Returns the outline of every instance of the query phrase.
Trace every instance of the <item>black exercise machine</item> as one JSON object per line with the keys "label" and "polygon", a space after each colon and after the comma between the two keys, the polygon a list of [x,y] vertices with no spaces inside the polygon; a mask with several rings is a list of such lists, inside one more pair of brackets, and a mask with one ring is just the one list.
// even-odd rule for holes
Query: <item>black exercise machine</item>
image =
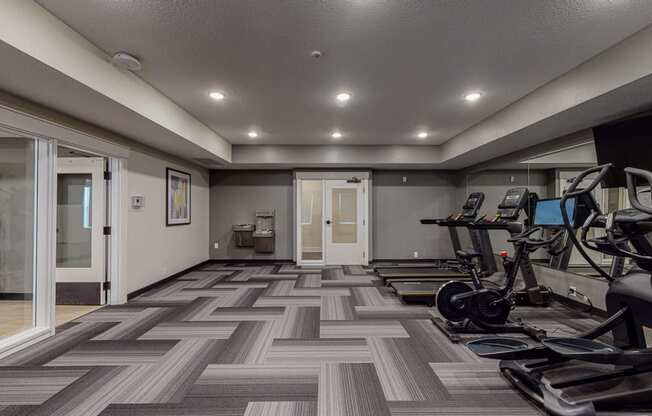
{"label": "black exercise machine", "polygon": [[[524,187],[509,189],[498,207],[496,215],[492,218],[481,218],[469,224],[472,229],[489,231],[494,230],[505,231],[513,238],[523,232],[533,221],[538,199],[537,194],[531,192]],[[546,306],[550,300],[550,293],[546,288],[538,284],[534,270],[529,256],[525,256],[519,262],[520,276],[516,275],[517,280],[513,289],[515,302],[519,305]],[[524,222],[519,221],[522,211],[527,216]]]}
{"label": "black exercise machine", "polygon": [[[474,252],[482,253],[477,258],[480,269],[479,273],[482,277],[491,275],[496,272],[497,268],[489,236],[487,230],[473,230],[468,228],[468,224],[476,219],[480,208],[484,200],[484,193],[477,192],[469,195],[460,213],[453,214],[446,218],[440,219],[422,219],[421,224],[434,224],[448,229],[455,255],[463,249],[459,238],[458,229],[463,228],[469,235]],[[389,276],[385,277],[386,282],[404,303],[425,303],[433,307],[436,293],[442,285],[451,280],[470,281],[470,277],[467,271],[460,266],[460,258],[453,263],[449,263],[449,267],[429,276],[419,276],[415,274],[404,273],[397,277]]]}
{"label": "black exercise machine", "polygon": [[[492,287],[498,287],[505,278],[505,273],[501,272],[488,273],[485,268],[478,270],[476,264],[482,266],[486,264],[486,258],[490,257],[494,265],[491,270],[496,270],[494,252],[489,235],[490,230],[507,231],[511,237],[517,236],[526,228],[526,224],[518,221],[522,214],[526,213],[526,222],[531,222],[538,198],[536,194],[530,192],[524,186],[508,190],[498,206],[496,214],[492,219],[483,216],[472,221],[458,222],[456,226],[467,226],[474,242],[474,250],[469,251],[458,249],[456,255],[461,252],[466,253],[467,258],[461,259],[457,256],[461,263],[474,262],[474,273],[481,278]],[[551,298],[548,290],[538,284],[528,255],[519,260],[520,275],[516,273],[514,287],[510,287],[512,300],[518,305],[546,306]],[[435,301],[435,295],[446,282],[439,281],[420,281],[392,282],[391,286],[402,300],[407,303],[424,303],[433,305]],[[464,268],[459,268],[460,276],[455,280],[464,283],[468,283],[474,287],[478,287],[470,274],[469,267],[466,263]]]}
{"label": "black exercise machine", "polygon": [[[581,227],[580,238],[576,236],[566,205],[567,201],[589,195],[607,174],[612,165],[606,164],[585,171],[575,179],[561,200],[560,205],[569,237],[582,256],[609,284],[606,296],[607,319],[600,325],[575,337],[558,337],[546,338],[534,345],[517,338],[493,337],[468,342],[467,346],[478,355],[486,358],[501,359],[500,368],[504,376],[527,397],[544,408],[548,413],[559,416],[591,416],[604,412],[614,411],[618,414],[635,414],[639,411],[652,411],[652,347],[648,349],[643,328],[652,326],[652,246],[648,238],[652,228],[652,207],[643,205],[637,192],[637,181],[643,179],[648,185],[652,184],[652,172],[630,168],[625,169],[629,200],[633,207],[604,215],[596,205]],[[609,255],[632,259],[640,269],[615,278],[603,270],[587,253],[585,248]],[[579,183],[593,173],[598,174],[587,188],[578,189]],[[606,236],[589,238],[588,234],[591,228],[605,229]],[[597,339],[611,333],[614,341],[608,344]]]}
{"label": "black exercise machine", "polygon": [[[467,277],[459,269],[459,260],[439,260],[436,267],[425,267],[421,265],[409,266],[392,266],[382,265],[375,268],[376,272],[386,285],[397,282],[413,282],[446,281],[451,279]],[[475,220],[484,200],[484,193],[478,192],[470,194],[462,207],[462,212],[453,214],[446,218],[436,219],[422,219],[421,224],[433,224],[448,228],[455,254],[461,247],[458,228],[466,228],[468,222]],[[468,231],[475,250],[483,250],[483,245],[487,243],[488,238],[480,233]],[[496,265],[492,255],[488,255],[483,262],[483,271],[491,275],[496,269]]]}
{"label": "black exercise machine", "polygon": [[515,252],[514,257],[510,259],[504,250],[501,254],[505,271],[502,282],[498,283],[479,277],[473,262],[474,253],[460,252],[459,257],[465,259],[465,265],[472,278],[471,284],[454,281],[443,285],[437,294],[436,301],[438,310],[444,319],[437,317],[432,318],[433,323],[454,342],[460,342],[460,334],[515,333],[523,333],[535,339],[542,339],[545,335],[544,331],[528,325],[521,321],[509,321],[509,315],[515,304],[515,296],[514,289],[517,275],[521,264],[529,260],[529,254],[543,247],[550,248],[555,244],[564,231],[560,230],[547,239],[534,239],[533,235],[544,232],[543,226],[536,226],[507,240],[514,244]]}

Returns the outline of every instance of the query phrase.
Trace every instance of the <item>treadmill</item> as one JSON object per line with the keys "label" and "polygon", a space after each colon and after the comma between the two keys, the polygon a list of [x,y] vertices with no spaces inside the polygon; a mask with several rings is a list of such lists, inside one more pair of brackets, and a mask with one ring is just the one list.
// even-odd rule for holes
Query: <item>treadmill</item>
{"label": "treadmill", "polygon": [[[455,260],[440,260],[434,265],[430,266],[426,266],[419,264],[412,266],[394,266],[380,265],[375,267],[376,272],[386,285],[396,281],[413,281],[418,280],[422,281],[448,279],[463,276],[458,270],[459,263]],[[449,215],[447,218],[433,219],[423,219],[419,222],[423,224],[433,224],[448,228],[453,246],[453,252],[456,253],[461,248],[457,228],[461,226],[465,228],[467,222],[475,219],[484,200],[484,193],[471,193],[462,208],[462,212]],[[471,239],[474,245],[474,250],[482,249],[476,245],[476,239],[471,235]]]}
{"label": "treadmill", "polygon": [[[500,285],[498,281],[504,278],[503,272],[497,273],[495,258],[489,235],[489,230],[499,230],[508,231],[511,236],[517,235],[523,231],[525,225],[517,220],[525,209],[529,219],[531,209],[538,198],[535,193],[530,193],[526,187],[510,188],[498,206],[496,214],[493,218],[481,217],[472,221],[465,222],[463,226],[467,227],[474,238],[481,249],[475,252],[483,254],[481,266],[484,266],[485,259],[490,258],[492,262],[491,274],[483,270],[484,283]],[[447,282],[440,280],[436,282],[393,282],[391,285],[404,303],[425,303],[429,305],[434,305],[436,294],[441,286]],[[529,259],[524,259],[521,263],[520,269],[527,288],[539,288]],[[549,300],[541,287],[541,290],[534,290],[530,293],[526,291],[527,301],[523,300],[524,303],[542,304]],[[460,281],[471,281],[469,276],[463,274]],[[521,296],[515,296],[520,300]],[[517,281],[517,286],[521,282]],[[532,303],[528,300],[532,298]]]}
{"label": "treadmill", "polygon": [[[379,268],[379,274],[387,284],[391,286],[400,298],[406,302],[431,304],[434,300],[433,294],[445,283],[451,280],[470,280],[469,276],[457,268],[457,262],[450,262],[448,268],[421,268],[387,269]],[[454,252],[462,250],[458,233],[458,228],[465,228],[469,234],[474,250],[484,254],[480,259],[480,268],[483,275],[490,275],[496,272],[497,268],[488,232],[484,230],[473,230],[468,227],[469,223],[475,220],[484,200],[484,194],[479,192],[470,194],[462,208],[462,213],[455,214],[443,219],[422,219],[421,224],[433,224],[448,228]]]}

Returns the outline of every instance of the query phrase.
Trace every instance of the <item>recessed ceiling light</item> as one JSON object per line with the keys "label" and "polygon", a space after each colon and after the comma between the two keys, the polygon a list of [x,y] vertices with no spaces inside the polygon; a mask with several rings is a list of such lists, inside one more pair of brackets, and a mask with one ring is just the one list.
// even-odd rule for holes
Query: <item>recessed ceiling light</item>
{"label": "recessed ceiling light", "polygon": [[331,135],[332,138],[337,139],[341,138],[342,137],[342,133],[338,131],[334,131]]}
{"label": "recessed ceiling light", "polygon": [[260,135],[259,134],[258,132],[254,130],[250,130],[247,134],[249,138],[256,138]]}
{"label": "recessed ceiling light", "polygon": [[425,131],[421,131],[417,133],[417,137],[421,139],[424,139],[428,137],[429,133]]}
{"label": "recessed ceiling light", "polygon": [[209,96],[213,99],[217,101],[221,101],[225,99],[225,94],[221,92],[217,91],[214,91],[209,93]]}
{"label": "recessed ceiling light", "polygon": [[474,102],[479,100],[482,96],[483,95],[482,92],[476,91],[472,92],[470,92],[465,95],[464,98],[466,101],[470,102]]}
{"label": "recessed ceiling light", "polygon": [[351,98],[351,94],[347,92],[341,92],[336,95],[336,97],[337,101],[341,103],[345,103],[349,101]]}

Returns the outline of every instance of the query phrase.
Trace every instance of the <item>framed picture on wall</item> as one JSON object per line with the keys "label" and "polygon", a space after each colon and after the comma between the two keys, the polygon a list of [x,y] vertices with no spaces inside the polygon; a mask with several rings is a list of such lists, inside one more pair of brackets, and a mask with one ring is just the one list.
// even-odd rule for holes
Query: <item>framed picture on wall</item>
{"label": "framed picture on wall", "polygon": [[187,173],[170,168],[166,168],[166,226],[186,225],[191,223],[191,175]]}

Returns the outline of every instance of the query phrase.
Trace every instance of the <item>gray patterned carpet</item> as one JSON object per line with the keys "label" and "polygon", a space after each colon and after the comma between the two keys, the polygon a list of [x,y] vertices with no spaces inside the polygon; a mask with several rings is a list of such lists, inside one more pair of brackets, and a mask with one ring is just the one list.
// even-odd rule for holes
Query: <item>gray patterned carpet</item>
{"label": "gray patterned carpet", "polygon": [[[301,269],[291,265],[211,264],[120,306],[106,307],[60,327],[55,336],[0,361],[0,415],[158,415],[230,415],[234,416],[293,415],[345,416],[488,415],[515,416],[540,414],[499,376],[496,362],[479,360],[462,345],[451,344],[428,319],[437,311],[421,306],[402,305],[394,295],[378,281],[370,270],[359,267],[334,267],[322,269]],[[551,309],[519,309],[520,316],[554,333],[573,333],[595,322],[586,316],[558,307]]]}

